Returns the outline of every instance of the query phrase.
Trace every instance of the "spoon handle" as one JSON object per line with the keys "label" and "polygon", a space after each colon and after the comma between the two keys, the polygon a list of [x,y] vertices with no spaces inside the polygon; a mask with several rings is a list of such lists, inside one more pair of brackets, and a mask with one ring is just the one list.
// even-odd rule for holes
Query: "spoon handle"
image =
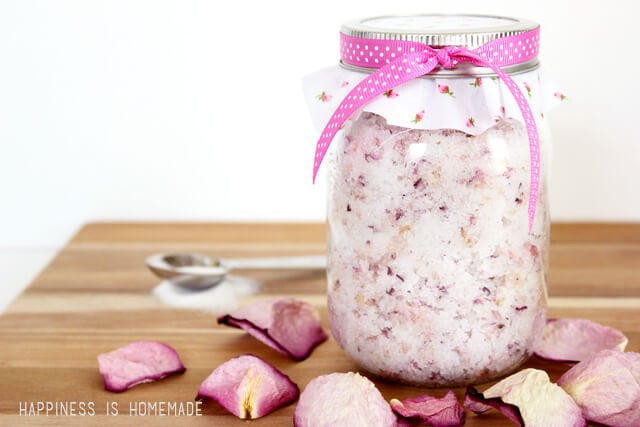
{"label": "spoon handle", "polygon": [[303,256],[281,257],[259,258],[233,259],[220,260],[222,265],[230,269],[304,269],[321,270],[326,268],[326,256],[321,255],[315,256]]}

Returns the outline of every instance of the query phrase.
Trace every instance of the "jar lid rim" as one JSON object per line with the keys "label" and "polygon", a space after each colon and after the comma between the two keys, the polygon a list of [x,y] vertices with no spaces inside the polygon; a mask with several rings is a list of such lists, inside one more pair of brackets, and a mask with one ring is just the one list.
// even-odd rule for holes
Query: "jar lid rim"
{"label": "jar lid rim", "polygon": [[366,39],[391,40],[399,40],[417,42],[432,46],[463,46],[470,49],[476,48],[494,40],[519,34],[532,30],[539,26],[536,22],[525,19],[493,15],[471,14],[411,14],[407,15],[391,15],[363,18],[343,24],[340,31],[347,36]]}

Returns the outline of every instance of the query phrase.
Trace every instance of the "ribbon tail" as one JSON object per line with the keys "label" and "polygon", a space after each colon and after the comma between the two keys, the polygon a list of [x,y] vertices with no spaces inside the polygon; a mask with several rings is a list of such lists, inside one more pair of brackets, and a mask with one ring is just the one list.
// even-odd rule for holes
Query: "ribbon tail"
{"label": "ribbon tail", "polygon": [[341,102],[324,128],[316,145],[313,173],[313,182],[315,182],[318,170],[331,142],[338,131],[353,113],[379,95],[403,83],[430,72],[438,65],[438,61],[433,56],[429,57],[423,52],[408,54],[380,68],[365,78],[353,88]]}
{"label": "ribbon tail", "polygon": [[469,58],[469,62],[491,68],[500,78],[505,84],[515,99],[523,117],[524,122],[526,129],[529,143],[530,161],[530,182],[528,212],[528,234],[531,235],[533,229],[539,190],[540,176],[540,146],[539,135],[535,119],[530,107],[522,92],[512,78],[499,67],[472,54]]}
{"label": "ribbon tail", "polygon": [[523,94],[517,86],[513,79],[501,70],[499,74],[516,100],[522,114],[527,132],[529,142],[530,162],[530,181],[528,211],[529,218],[529,225],[528,234],[532,234],[533,229],[538,197],[540,180],[540,142],[536,122],[530,107]]}

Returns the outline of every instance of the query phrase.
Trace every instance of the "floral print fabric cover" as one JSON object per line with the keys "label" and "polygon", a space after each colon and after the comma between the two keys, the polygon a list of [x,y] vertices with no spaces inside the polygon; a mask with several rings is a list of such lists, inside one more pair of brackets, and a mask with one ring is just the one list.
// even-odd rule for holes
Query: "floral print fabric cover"
{"label": "floral print fabric cover", "polygon": [[[515,100],[504,83],[496,77],[467,77],[463,78],[419,78],[393,88],[363,107],[363,111],[374,113],[386,118],[387,124],[416,129],[456,129],[472,135],[478,135],[494,125],[498,119],[507,118],[521,119],[521,114]],[[346,69],[339,66],[333,66],[319,71],[306,77],[302,83],[305,95],[314,124],[318,130],[323,129],[330,117],[342,100],[367,74]],[[541,117],[547,111],[568,98],[541,68],[531,71],[511,76],[526,96],[535,117]]]}

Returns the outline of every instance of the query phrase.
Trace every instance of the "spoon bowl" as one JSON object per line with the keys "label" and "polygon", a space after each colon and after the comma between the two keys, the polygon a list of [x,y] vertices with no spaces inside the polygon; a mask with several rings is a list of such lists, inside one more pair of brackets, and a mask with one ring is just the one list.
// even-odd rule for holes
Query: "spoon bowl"
{"label": "spoon bowl", "polygon": [[211,258],[199,253],[162,253],[149,256],[145,261],[148,268],[158,277],[169,281],[179,287],[198,290],[205,289],[215,286],[222,282],[232,268],[241,269],[326,269],[326,258],[322,256],[306,256],[275,258],[263,258],[228,260],[224,261]]}

